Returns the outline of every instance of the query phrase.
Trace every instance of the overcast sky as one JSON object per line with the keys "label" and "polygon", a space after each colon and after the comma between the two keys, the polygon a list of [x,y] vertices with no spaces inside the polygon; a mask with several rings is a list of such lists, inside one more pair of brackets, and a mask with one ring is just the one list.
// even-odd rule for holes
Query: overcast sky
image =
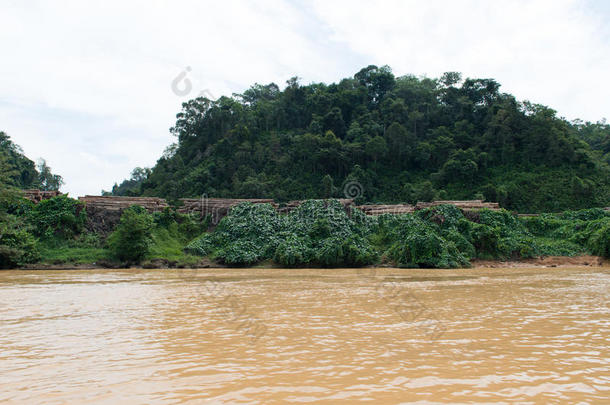
{"label": "overcast sky", "polygon": [[[397,76],[411,74],[435,77],[446,71],[459,71],[469,77],[496,78],[502,85],[502,91],[554,108],[562,116],[593,121],[610,116],[610,2],[604,0],[420,1],[321,0],[317,1],[107,1],[38,1],[0,0],[0,130],[7,132],[32,160],[42,157],[66,180],[63,189],[72,195],[97,194],[128,176],[135,166],[153,166],[166,146],[174,141],[168,130],[173,124],[182,102],[203,92],[210,98],[242,92],[255,82],[281,84],[294,75],[302,78],[302,83],[336,81],[353,74],[368,64],[390,65]],[[183,80],[177,83],[180,95],[172,90],[172,82],[183,72],[191,87]]]}

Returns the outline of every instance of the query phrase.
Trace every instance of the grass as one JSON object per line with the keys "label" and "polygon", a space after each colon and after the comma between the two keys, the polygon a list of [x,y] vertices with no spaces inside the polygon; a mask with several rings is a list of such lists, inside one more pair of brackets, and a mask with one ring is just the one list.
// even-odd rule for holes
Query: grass
{"label": "grass", "polygon": [[153,242],[146,257],[147,262],[157,259],[163,259],[172,262],[177,262],[178,266],[192,266],[199,262],[201,258],[190,254],[184,253],[184,248],[189,241],[182,235],[180,233],[176,227],[171,226],[168,228],[157,227],[153,232]]}
{"label": "grass", "polygon": [[42,246],[40,250],[41,256],[42,258],[41,263],[46,264],[63,264],[67,263],[80,264],[90,264],[95,263],[101,260],[107,260],[109,257],[108,251],[102,248],[82,247],[70,247],[66,246],[62,247],[50,247]]}

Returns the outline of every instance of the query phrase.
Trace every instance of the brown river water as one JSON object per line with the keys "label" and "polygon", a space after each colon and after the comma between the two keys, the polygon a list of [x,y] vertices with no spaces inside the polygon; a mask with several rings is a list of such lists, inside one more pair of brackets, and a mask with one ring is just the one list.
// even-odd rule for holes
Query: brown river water
{"label": "brown river water", "polygon": [[31,404],[128,404],[319,403],[338,404],[365,401],[376,404],[413,403],[551,403],[610,404],[610,268],[589,267],[440,270],[372,269],[355,270],[293,269],[118,270],[61,271],[0,271],[0,402]]}

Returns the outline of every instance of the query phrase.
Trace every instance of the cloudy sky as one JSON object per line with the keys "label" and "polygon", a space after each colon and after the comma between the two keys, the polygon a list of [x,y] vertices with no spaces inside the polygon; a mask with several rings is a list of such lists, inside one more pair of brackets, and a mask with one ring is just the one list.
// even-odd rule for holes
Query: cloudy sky
{"label": "cloudy sky", "polygon": [[32,160],[43,156],[66,183],[63,189],[73,195],[96,194],[127,177],[135,166],[152,166],[173,137],[168,133],[182,102],[203,92],[210,98],[242,91],[255,82],[284,84],[291,76],[300,76],[303,82],[332,82],[353,74],[368,64],[390,65],[396,75],[412,74],[436,77],[446,71],[459,71],[470,77],[496,78],[504,90],[520,98],[551,106],[568,119],[580,118],[593,121],[610,116],[610,2],[603,0],[419,1],[322,0],[302,1],[143,1],[42,1],[0,0],[0,130],[7,132]]}

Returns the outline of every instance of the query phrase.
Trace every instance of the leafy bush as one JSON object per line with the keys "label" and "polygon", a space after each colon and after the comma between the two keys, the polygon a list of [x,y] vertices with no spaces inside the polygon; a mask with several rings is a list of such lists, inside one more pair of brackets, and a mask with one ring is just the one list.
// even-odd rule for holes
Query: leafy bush
{"label": "leafy bush", "polygon": [[591,221],[610,217],[610,212],[606,211],[601,208],[592,208],[590,209],[586,209],[575,211],[566,211],[559,215],[560,218],[566,220],[572,220]]}
{"label": "leafy bush", "polygon": [[365,236],[367,232],[366,217],[359,211],[353,213],[351,219],[344,208],[337,200],[311,200],[305,202],[289,214],[280,216],[271,205],[243,203],[232,208],[227,216],[223,218],[215,230],[196,239],[187,245],[186,251],[193,254],[209,255],[227,264],[236,265],[248,265],[265,260],[272,259],[285,266],[319,265],[328,267],[339,266],[359,266],[374,263],[378,256]]}
{"label": "leafy bush", "polygon": [[41,202],[33,206],[27,217],[34,230],[35,235],[45,238],[59,238],[70,239],[82,231],[86,220],[83,204],[77,200],[61,195]]}
{"label": "leafy bush", "polygon": [[[332,200],[309,200],[287,215],[278,215],[271,206],[244,204],[234,207],[213,232],[205,234],[191,242],[186,249],[188,253],[216,258],[225,263],[235,265],[248,265],[270,259],[286,267],[307,266],[360,266],[377,263],[379,259],[404,267],[467,267],[472,258],[500,259],[527,258],[543,255],[573,256],[587,252],[607,255],[607,225],[610,219],[596,210],[566,213],[567,220],[561,215],[546,214],[536,217],[519,218],[505,210],[498,211],[484,210],[463,212],[455,207],[447,205],[429,208],[412,214],[394,215],[389,214],[373,217],[366,216],[355,208],[349,215],[339,202]],[[599,218],[594,220],[585,220],[579,218]]]}
{"label": "leafy bush", "polygon": [[213,251],[213,245],[211,239],[211,235],[207,233],[197,238],[190,242],[184,249],[185,252],[191,254],[199,256],[205,256],[210,255]]}
{"label": "leafy bush", "polygon": [[137,206],[131,206],[123,211],[120,221],[115,230],[108,238],[107,245],[112,255],[122,261],[139,263],[148,252],[153,241],[152,237],[153,225],[153,216],[148,213],[143,207]]}
{"label": "leafy bush", "polygon": [[595,225],[596,229],[592,232],[587,244],[588,247],[593,254],[610,258],[610,218],[604,218],[603,220],[599,220]]}
{"label": "leafy bush", "polygon": [[314,250],[310,246],[308,239],[304,237],[299,237],[293,234],[289,234],[278,246],[274,254],[274,260],[278,263],[288,267],[293,267],[313,262],[316,255]]}
{"label": "leafy bush", "polygon": [[40,257],[36,242],[36,240],[20,220],[12,216],[6,215],[0,221],[0,268],[12,268],[20,266],[24,264],[36,262]]}
{"label": "leafy bush", "polygon": [[[431,210],[419,215],[403,215],[391,222],[394,228],[390,233],[389,238],[395,240],[385,255],[401,267],[420,267],[451,268],[464,266],[468,265],[468,256],[460,251],[454,241],[449,239],[458,240],[455,234],[453,225],[444,230],[449,238],[442,237],[443,230],[440,228],[445,221],[442,207],[439,211]],[[466,250],[473,251],[468,246]],[[461,245],[464,240],[459,240]]]}
{"label": "leafy bush", "polygon": [[302,203],[298,208],[283,218],[284,241],[276,249],[274,257],[280,263],[287,266],[295,266],[312,264],[329,267],[350,266],[361,266],[377,262],[377,254],[367,238],[368,232],[367,220],[359,210],[353,210],[350,217],[341,203],[335,200],[310,200]]}

